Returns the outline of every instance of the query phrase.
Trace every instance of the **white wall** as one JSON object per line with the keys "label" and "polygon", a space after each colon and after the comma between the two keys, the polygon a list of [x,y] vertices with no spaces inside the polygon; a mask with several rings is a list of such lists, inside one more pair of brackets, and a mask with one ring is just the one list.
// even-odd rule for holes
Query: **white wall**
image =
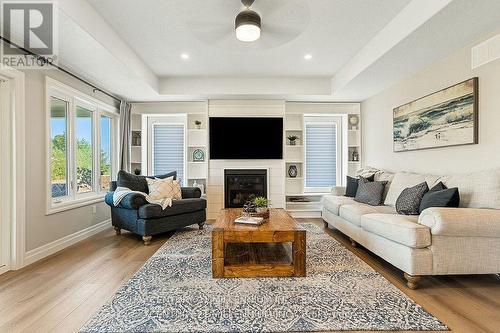
{"label": "white wall", "polygon": [[[441,174],[453,172],[464,172],[488,169],[500,166],[500,155],[498,151],[500,144],[500,59],[475,69],[471,71],[471,47],[469,46],[432,65],[379,94],[370,98],[362,103],[362,116],[364,125],[362,130],[363,152],[363,164],[390,170],[403,170]],[[479,145],[449,147],[398,153],[393,152],[392,137],[392,116],[393,108],[475,76],[479,77]]]}
{"label": "white wall", "polygon": [[111,98],[103,97],[93,93],[91,88],[77,80],[61,72],[54,70],[25,70],[26,86],[26,222],[26,251],[32,250],[107,220],[110,218],[110,209],[104,202],[96,204],[96,214],[92,213],[92,205],[66,211],[46,216],[46,159],[45,154],[46,150],[45,115],[45,79],[46,75],[71,86],[93,97],[98,98],[111,105],[115,103]]}

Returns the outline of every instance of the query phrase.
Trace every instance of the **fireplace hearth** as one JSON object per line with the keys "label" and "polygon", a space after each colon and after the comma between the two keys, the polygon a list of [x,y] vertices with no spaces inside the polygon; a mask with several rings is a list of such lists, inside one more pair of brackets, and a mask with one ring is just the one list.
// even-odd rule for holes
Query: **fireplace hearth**
{"label": "fireplace hearth", "polygon": [[224,172],[224,189],[225,187],[224,196],[225,208],[241,208],[251,195],[267,197],[267,169],[226,169]]}

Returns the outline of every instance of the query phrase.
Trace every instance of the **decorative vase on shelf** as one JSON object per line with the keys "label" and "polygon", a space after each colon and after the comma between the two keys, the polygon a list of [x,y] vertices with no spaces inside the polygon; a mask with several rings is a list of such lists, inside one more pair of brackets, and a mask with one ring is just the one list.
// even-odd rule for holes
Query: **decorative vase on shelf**
{"label": "decorative vase on shelf", "polygon": [[296,165],[290,165],[288,169],[288,174],[290,178],[296,178],[298,174],[298,170]]}
{"label": "decorative vase on shelf", "polygon": [[352,154],[352,161],[357,162],[359,161],[359,155],[357,151],[358,150],[354,150]]}

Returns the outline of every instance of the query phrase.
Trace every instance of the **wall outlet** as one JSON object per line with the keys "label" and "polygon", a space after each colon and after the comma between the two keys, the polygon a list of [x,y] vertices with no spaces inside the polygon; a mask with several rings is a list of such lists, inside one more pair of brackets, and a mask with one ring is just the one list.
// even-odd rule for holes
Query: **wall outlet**
{"label": "wall outlet", "polygon": [[92,205],[92,213],[95,214],[96,214],[96,205]]}

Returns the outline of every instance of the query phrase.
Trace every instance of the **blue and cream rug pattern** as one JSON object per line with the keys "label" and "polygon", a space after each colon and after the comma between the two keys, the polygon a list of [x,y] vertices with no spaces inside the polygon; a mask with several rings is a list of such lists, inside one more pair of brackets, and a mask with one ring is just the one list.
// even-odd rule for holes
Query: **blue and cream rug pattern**
{"label": "blue and cream rug pattern", "polygon": [[85,332],[303,332],[345,330],[447,330],[446,326],[399,290],[373,269],[314,224],[303,224],[307,231],[307,278],[297,278],[213,279],[211,275],[211,230],[209,226],[203,230],[186,228],[173,235],[116,294],[110,301],[99,310],[80,331]]}

